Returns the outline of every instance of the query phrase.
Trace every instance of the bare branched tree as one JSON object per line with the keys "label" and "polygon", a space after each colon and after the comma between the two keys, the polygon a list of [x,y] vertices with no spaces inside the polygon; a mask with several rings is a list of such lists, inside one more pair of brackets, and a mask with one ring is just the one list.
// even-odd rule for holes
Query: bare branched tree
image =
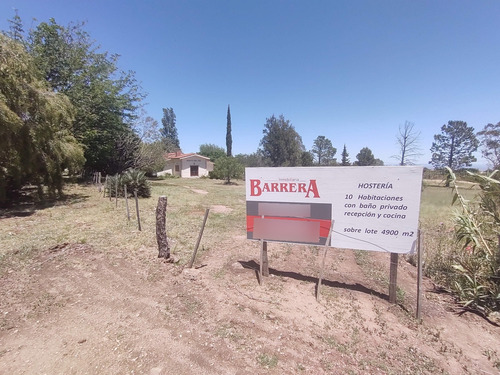
{"label": "bare branched tree", "polygon": [[421,149],[419,145],[419,140],[421,132],[414,129],[414,123],[407,121],[406,120],[404,125],[400,125],[399,128],[398,133],[396,137],[399,148],[399,154],[391,157],[398,160],[400,165],[413,165],[417,161],[418,157],[422,156]]}

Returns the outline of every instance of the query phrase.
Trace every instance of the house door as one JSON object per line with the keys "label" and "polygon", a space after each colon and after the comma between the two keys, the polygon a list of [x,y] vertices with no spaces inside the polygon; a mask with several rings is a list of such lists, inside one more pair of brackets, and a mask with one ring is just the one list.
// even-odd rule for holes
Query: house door
{"label": "house door", "polygon": [[198,177],[199,173],[198,168],[198,166],[194,165],[195,166],[190,166],[190,176],[193,177]]}

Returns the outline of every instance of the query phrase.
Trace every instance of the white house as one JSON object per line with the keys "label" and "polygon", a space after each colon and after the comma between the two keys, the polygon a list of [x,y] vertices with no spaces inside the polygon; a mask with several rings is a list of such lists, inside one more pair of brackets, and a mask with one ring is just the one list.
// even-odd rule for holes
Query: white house
{"label": "white house", "polygon": [[198,178],[204,176],[208,176],[209,172],[213,170],[213,164],[210,160],[210,158],[194,153],[189,153],[185,154],[180,151],[173,153],[169,153],[165,155],[166,163],[164,170],[156,174],[159,176],[163,176],[169,174],[173,176],[185,178]]}

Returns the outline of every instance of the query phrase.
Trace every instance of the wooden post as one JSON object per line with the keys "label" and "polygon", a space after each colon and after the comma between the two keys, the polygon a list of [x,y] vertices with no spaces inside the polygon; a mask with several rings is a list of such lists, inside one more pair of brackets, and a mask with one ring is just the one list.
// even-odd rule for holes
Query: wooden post
{"label": "wooden post", "polygon": [[332,221],[329,233],[325,242],[325,246],[320,274],[318,281],[318,284],[316,290],[316,297],[317,301],[319,301],[320,291],[323,275],[325,266],[326,257],[331,238],[331,234],[333,229],[334,221]]}
{"label": "wooden post", "polygon": [[263,276],[269,277],[269,264],[268,260],[267,241],[263,241],[263,247],[262,256],[263,254],[262,260],[263,270],[262,268]]}
{"label": "wooden post", "polygon": [[205,214],[203,222],[201,228],[195,247],[192,257],[188,266],[188,268],[192,268],[198,249],[202,236],[206,223],[209,212],[209,210],[207,207]]}
{"label": "wooden post", "polygon": [[101,172],[98,172],[98,192],[100,193],[102,191],[101,176]]}
{"label": "wooden post", "polygon": [[118,203],[117,204],[118,200],[118,174],[116,175],[115,186],[115,207],[117,207]]}
{"label": "wooden post", "polygon": [[134,189],[134,194],[136,206],[136,213],[138,224],[138,230],[141,231],[141,225],[139,211],[139,206],[137,193],[137,189]]}
{"label": "wooden post", "polygon": [[422,292],[421,287],[422,285],[422,251],[421,246],[422,238],[421,240],[422,234],[420,230],[418,230],[417,245],[417,298],[416,317],[419,321],[421,318],[421,314]]}
{"label": "wooden post", "polygon": [[165,196],[160,196],[158,200],[156,211],[156,236],[159,250],[158,257],[168,259],[170,258],[170,248],[168,243],[168,239],[166,233],[166,219],[167,197]]}
{"label": "wooden post", "polygon": [[263,276],[269,276],[268,258],[267,249],[267,241],[263,240],[261,240],[260,264],[259,273],[259,285],[262,285],[263,279],[262,281]]}
{"label": "wooden post", "polygon": [[396,304],[397,300],[397,279],[398,257],[399,253],[391,253],[390,258],[390,274],[389,295],[389,302],[395,304]]}
{"label": "wooden post", "polygon": [[130,214],[129,210],[128,199],[127,186],[125,183],[124,188],[124,192],[125,198],[126,208],[127,218],[129,222],[130,220]]}
{"label": "wooden post", "polygon": [[103,189],[103,196],[105,199],[106,195],[106,189],[108,186],[108,175],[106,175],[105,181]]}

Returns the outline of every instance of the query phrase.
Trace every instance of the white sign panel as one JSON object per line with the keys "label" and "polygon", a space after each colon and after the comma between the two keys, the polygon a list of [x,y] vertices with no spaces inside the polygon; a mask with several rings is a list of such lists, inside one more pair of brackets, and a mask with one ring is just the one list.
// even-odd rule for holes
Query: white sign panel
{"label": "white sign panel", "polygon": [[406,253],[415,250],[417,236],[423,167],[399,167],[316,167],[278,168],[246,168],[247,232],[248,238],[324,245],[332,222],[331,247],[380,251],[396,253]]}

